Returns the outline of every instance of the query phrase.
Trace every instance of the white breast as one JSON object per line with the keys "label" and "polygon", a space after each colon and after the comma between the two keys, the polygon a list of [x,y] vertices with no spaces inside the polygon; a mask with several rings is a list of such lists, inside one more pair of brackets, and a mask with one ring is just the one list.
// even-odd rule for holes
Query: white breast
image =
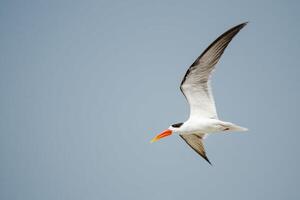
{"label": "white breast", "polygon": [[210,133],[214,132],[219,131],[218,124],[219,124],[219,120],[215,119],[202,118],[194,119],[196,118],[191,118],[183,124],[180,128],[175,131],[179,133],[179,134],[183,134],[202,133]]}

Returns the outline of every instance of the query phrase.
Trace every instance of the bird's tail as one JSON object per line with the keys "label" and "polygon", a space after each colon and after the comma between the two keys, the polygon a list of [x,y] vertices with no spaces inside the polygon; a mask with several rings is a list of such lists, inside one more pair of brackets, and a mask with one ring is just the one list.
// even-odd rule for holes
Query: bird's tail
{"label": "bird's tail", "polygon": [[223,131],[236,131],[241,132],[248,131],[248,129],[244,127],[239,126],[230,122],[223,122],[222,125],[224,127]]}

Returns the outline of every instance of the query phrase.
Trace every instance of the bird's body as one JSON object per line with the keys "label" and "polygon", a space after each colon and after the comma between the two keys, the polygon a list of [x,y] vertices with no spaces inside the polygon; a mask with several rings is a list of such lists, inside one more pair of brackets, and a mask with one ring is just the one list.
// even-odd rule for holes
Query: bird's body
{"label": "bird's body", "polygon": [[181,125],[179,128],[175,128],[171,126],[168,128],[171,130],[175,133],[182,134],[182,135],[191,134],[203,133],[207,134],[218,133],[225,131],[246,131],[247,129],[236,125],[232,123],[228,122],[226,122],[216,119],[202,118],[197,118],[189,119]]}
{"label": "bird's body", "polygon": [[195,61],[189,68],[181,82],[180,89],[186,98],[190,106],[190,117],[186,122],[173,124],[166,130],[152,139],[152,142],[156,141],[173,133],[178,133],[191,148],[192,148],[207,161],[210,163],[206,155],[203,143],[203,141],[208,134],[231,131],[246,131],[247,129],[239,126],[232,123],[219,120],[216,110],[215,104],[210,85],[210,79],[212,72],[227,46],[233,38],[246,24],[245,22],[230,29],[224,33],[213,42]]}

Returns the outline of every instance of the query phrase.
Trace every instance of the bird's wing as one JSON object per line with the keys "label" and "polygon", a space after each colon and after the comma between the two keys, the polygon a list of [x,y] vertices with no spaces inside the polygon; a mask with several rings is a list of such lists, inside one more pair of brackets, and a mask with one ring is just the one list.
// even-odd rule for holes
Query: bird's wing
{"label": "bird's wing", "polygon": [[205,136],[205,134],[201,134],[203,133],[199,134],[188,134],[186,135],[180,134],[180,137],[194,150],[210,164],[212,164],[211,163],[206,155],[205,149],[204,147],[203,140]]}
{"label": "bird's wing", "polygon": [[217,115],[214,101],[210,85],[210,77],[212,72],[227,46],[233,38],[247,23],[243,23],[232,28],[220,36],[201,54],[189,68],[186,73],[181,83],[180,89],[186,98],[190,106],[190,118],[193,117],[217,118]]}

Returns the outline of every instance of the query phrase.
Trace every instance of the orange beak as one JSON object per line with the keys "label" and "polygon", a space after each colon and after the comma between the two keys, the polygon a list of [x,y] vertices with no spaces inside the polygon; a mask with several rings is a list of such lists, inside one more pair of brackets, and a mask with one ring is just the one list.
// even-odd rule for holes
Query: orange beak
{"label": "orange beak", "polygon": [[169,136],[172,134],[172,131],[168,129],[164,131],[153,138],[150,142],[151,143],[155,142],[161,139],[162,138]]}

